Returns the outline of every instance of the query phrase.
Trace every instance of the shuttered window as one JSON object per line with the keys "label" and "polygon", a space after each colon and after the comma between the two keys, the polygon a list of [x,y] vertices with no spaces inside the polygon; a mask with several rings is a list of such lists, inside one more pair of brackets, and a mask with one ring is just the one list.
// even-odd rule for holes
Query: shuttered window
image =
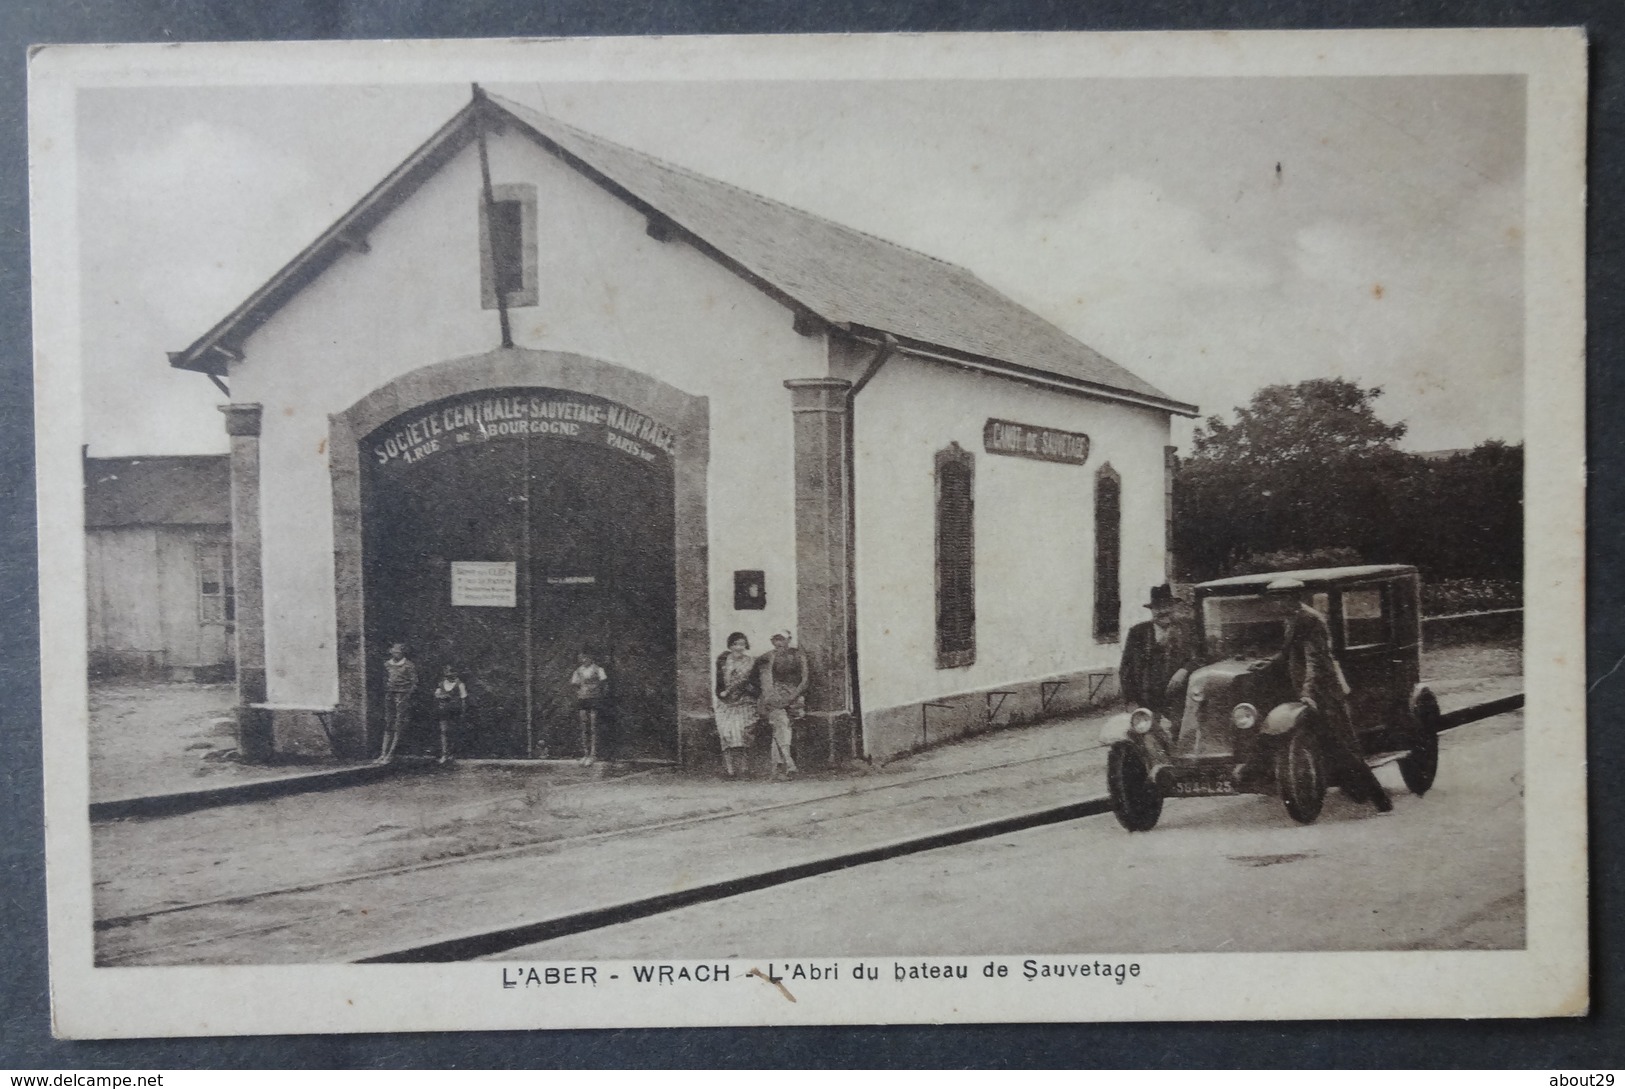
{"label": "shuttered window", "polygon": [[974,456],[954,443],[936,455],[936,510],[935,519],[937,668],[968,667],[975,659]]}
{"label": "shuttered window", "polygon": [[505,297],[524,289],[524,251],[523,206],[518,200],[495,201],[490,208],[491,249],[495,291]]}
{"label": "shuttered window", "polygon": [[483,192],[479,194],[479,236],[481,268],[481,302],[485,309],[496,309],[501,304],[511,308],[537,305],[539,300],[536,210],[537,200],[535,186],[518,184],[492,185],[491,200],[487,205]]}
{"label": "shuttered window", "polygon": [[1115,470],[1108,463],[1098,471],[1095,478],[1094,513],[1095,517],[1094,582],[1094,634],[1097,642],[1116,642],[1120,637],[1122,603],[1120,587],[1121,547],[1121,481]]}

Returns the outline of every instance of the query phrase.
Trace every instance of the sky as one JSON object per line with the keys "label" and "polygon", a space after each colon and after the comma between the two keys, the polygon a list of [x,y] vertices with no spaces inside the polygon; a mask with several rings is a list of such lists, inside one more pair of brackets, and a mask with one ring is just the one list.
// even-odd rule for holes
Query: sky
{"label": "sky", "polygon": [[[1225,416],[1263,385],[1333,375],[1384,388],[1378,412],[1408,425],[1404,448],[1433,451],[1522,438],[1524,86],[1521,76],[1415,77],[489,84],[489,89],[610,139],[956,263],[1178,399]],[[188,346],[315,237],[468,100],[466,83],[429,86],[138,88],[81,92],[77,132],[86,431],[91,456],[225,452],[221,394],[204,376],[170,369],[165,353]]]}

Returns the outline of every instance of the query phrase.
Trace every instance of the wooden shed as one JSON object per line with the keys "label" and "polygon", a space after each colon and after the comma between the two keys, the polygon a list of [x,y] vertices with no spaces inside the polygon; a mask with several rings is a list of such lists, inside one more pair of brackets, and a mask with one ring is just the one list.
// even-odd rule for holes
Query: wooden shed
{"label": "wooden shed", "polygon": [[84,458],[89,664],[91,676],[145,676],[176,680],[226,680],[232,675],[234,632],[229,459],[224,455]]}

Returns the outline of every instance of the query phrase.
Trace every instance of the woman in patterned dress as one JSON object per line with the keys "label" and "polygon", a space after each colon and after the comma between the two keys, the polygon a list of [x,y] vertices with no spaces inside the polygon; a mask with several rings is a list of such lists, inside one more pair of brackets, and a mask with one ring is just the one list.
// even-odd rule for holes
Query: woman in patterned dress
{"label": "woman in patterned dress", "polygon": [[729,635],[726,649],[716,660],[716,697],[715,714],[726,778],[734,778],[745,766],[746,735],[756,720],[758,690],[756,676],[756,660],[749,652],[749,641],[743,633],[736,632]]}

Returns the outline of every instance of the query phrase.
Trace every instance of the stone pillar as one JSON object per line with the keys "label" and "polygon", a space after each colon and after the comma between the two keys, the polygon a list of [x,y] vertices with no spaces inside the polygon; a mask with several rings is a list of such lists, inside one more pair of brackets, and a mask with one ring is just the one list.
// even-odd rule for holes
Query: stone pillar
{"label": "stone pillar", "polygon": [[792,399],[796,535],[797,642],[808,655],[811,677],[807,699],[810,750],[816,745],[832,763],[848,750],[853,722],[853,686],[851,652],[852,595],[848,442],[850,381],[834,378],[787,380]]}
{"label": "stone pillar", "polygon": [[237,698],[237,748],[243,760],[263,763],[274,754],[271,714],[250,707],[267,699],[261,552],[260,475],[259,453],[262,405],[249,403],[221,405],[231,446],[230,459],[235,618]]}
{"label": "stone pillar", "polygon": [[358,454],[358,436],[348,414],[329,415],[328,455],[333,495],[334,583],[336,632],[335,657],[338,701],[331,729],[339,742],[338,755],[342,758],[361,759],[377,751],[378,738],[369,735],[364,630],[364,595],[361,472]]}

